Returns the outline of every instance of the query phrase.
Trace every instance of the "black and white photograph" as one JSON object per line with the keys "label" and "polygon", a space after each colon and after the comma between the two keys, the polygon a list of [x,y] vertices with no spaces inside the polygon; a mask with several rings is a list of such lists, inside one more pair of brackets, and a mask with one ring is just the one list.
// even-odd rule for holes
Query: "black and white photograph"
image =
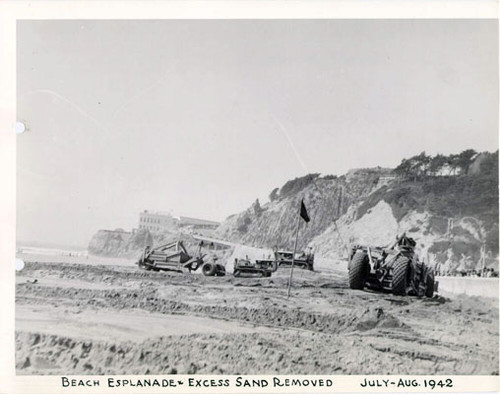
{"label": "black and white photograph", "polygon": [[17,20],[16,31],[16,152],[15,375],[213,375],[223,389],[228,375],[499,375],[499,214],[498,210],[499,88],[498,20],[491,19],[255,19],[61,20]]}

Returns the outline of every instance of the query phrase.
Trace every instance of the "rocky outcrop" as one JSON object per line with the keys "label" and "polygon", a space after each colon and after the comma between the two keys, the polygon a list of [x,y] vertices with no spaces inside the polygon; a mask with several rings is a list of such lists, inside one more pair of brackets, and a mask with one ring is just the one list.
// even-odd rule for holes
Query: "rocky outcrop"
{"label": "rocky outcrop", "polygon": [[88,247],[88,252],[93,255],[111,257],[117,257],[136,258],[140,256],[146,246],[155,247],[173,242],[181,239],[187,249],[193,251],[198,245],[198,241],[188,234],[167,231],[150,233],[148,229],[140,229],[133,232],[126,232],[122,230],[100,230],[92,237]]}
{"label": "rocky outcrop", "polygon": [[[355,169],[340,177],[311,174],[288,181],[280,188],[274,188],[269,197],[270,201],[264,204],[257,200],[245,211],[228,217],[217,229],[214,238],[220,238],[253,247],[291,249],[293,246],[301,199],[305,202],[310,219],[309,223],[301,222],[298,250],[311,245],[317,255],[338,260],[346,258],[350,245],[357,244],[376,246],[388,245],[394,241],[396,236],[406,232],[417,241],[420,256],[445,272],[476,269],[481,267],[482,248],[485,252],[485,266],[498,270],[498,152],[492,153],[484,152],[477,156],[469,171],[452,175],[424,175],[406,177],[390,169],[382,168]],[[89,253],[107,256],[137,256],[146,245],[157,246],[184,237],[185,245],[191,248],[197,245],[196,241],[187,235],[176,232],[150,233],[146,230],[129,233],[119,230],[112,231],[100,230],[92,239],[89,245]]]}
{"label": "rocky outcrop", "polygon": [[442,272],[453,273],[481,268],[482,247],[485,252],[485,266],[498,270],[498,152],[486,153],[481,154],[481,161],[471,172],[452,176],[431,176],[410,179],[395,175],[390,169],[375,168],[350,170],[344,177],[312,175],[292,180],[270,192],[270,202],[262,205],[257,201],[245,211],[229,217],[217,230],[219,236],[235,242],[259,247],[292,249],[300,203],[303,198],[312,221],[307,224],[301,221],[298,249],[312,246],[318,256],[336,259],[346,259],[350,246],[356,244],[382,246],[391,244],[397,235],[405,232],[417,241],[419,256]]}
{"label": "rocky outcrop", "polygon": [[287,182],[278,192],[273,191],[274,200],[262,205],[254,203],[250,208],[239,214],[231,216],[218,228],[217,232],[220,237],[237,242],[262,247],[272,247],[289,248],[293,247],[294,236],[297,224],[300,201],[304,199],[311,221],[306,225],[302,225],[299,240],[299,248],[303,248],[313,239],[322,233],[337,219],[346,213],[350,207],[358,203],[361,198],[368,195],[379,187],[379,182],[390,170],[380,168],[370,169],[354,170],[341,177],[328,176],[324,177],[313,174]]}
{"label": "rocky outcrop", "polygon": [[121,230],[99,230],[91,239],[88,248],[88,252],[94,255],[118,257],[133,257],[139,253],[148,245],[153,245],[153,237],[149,231],[141,229],[132,233]]}

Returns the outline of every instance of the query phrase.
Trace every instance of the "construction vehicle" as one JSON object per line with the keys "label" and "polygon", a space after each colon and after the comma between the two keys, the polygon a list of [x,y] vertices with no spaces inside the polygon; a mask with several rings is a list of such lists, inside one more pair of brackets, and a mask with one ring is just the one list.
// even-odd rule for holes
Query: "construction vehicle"
{"label": "construction vehicle", "polygon": [[252,276],[259,275],[263,277],[270,277],[279,267],[291,267],[293,260],[294,267],[296,267],[313,271],[314,265],[314,256],[309,247],[307,252],[303,252],[295,255],[295,259],[293,259],[293,252],[280,250],[275,249],[273,258],[252,260],[247,257],[244,259],[235,259],[233,274],[235,277],[244,276]]}
{"label": "construction vehicle", "polygon": [[312,253],[309,247],[308,250],[296,255],[294,260],[293,252],[280,250],[276,250],[274,254],[275,256],[275,260],[277,263],[278,268],[283,267],[291,267],[293,261],[294,267],[305,269],[312,271],[314,270],[314,254]]}
{"label": "construction vehicle", "polygon": [[277,262],[273,259],[269,259],[251,260],[247,257],[244,259],[239,259],[235,258],[234,264],[233,275],[236,277],[245,276],[249,276],[251,277],[256,276],[267,277],[271,277],[272,273],[276,271],[277,267]]}
{"label": "construction vehicle", "polygon": [[416,242],[403,233],[392,246],[387,248],[381,247],[370,247],[357,245],[352,247],[348,266],[349,276],[349,285],[351,289],[362,289],[366,286],[372,289],[391,292],[395,295],[411,295],[433,297],[434,293],[438,288],[433,269],[418,260],[415,250]]}
{"label": "construction vehicle", "polygon": [[192,257],[187,251],[182,241],[176,241],[152,249],[147,245],[140,259],[136,264],[142,269],[146,270],[161,271],[176,271],[181,272],[185,271],[192,272],[197,270],[201,267],[202,273],[206,276],[224,276],[226,272],[225,267],[217,263],[215,256],[210,263],[205,261],[206,255],[201,253],[203,242],[199,243],[198,252],[196,256]]}

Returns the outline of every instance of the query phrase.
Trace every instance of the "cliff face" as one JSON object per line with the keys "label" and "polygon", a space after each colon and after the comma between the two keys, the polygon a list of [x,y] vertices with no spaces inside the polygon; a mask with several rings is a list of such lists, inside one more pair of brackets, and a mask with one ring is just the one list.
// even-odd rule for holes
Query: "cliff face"
{"label": "cliff face", "polygon": [[367,170],[355,170],[342,177],[320,177],[314,174],[287,182],[279,191],[274,191],[273,201],[261,206],[257,201],[248,209],[241,213],[230,217],[218,227],[217,234],[221,237],[232,241],[256,246],[269,247],[292,248],[300,204],[300,200],[304,200],[311,221],[306,225],[302,221],[298,247],[302,249],[317,236],[324,232],[332,223],[334,219],[338,218],[345,214],[349,208],[378,188],[389,170],[379,168]]}
{"label": "cliff face", "polygon": [[218,235],[232,241],[254,246],[292,249],[301,198],[304,199],[311,221],[307,224],[301,220],[298,249],[311,246],[319,256],[337,259],[345,259],[350,246],[354,244],[382,246],[391,244],[397,235],[405,232],[417,241],[419,256],[444,272],[477,269],[481,268],[482,247],[485,252],[485,266],[498,269],[498,152],[492,154],[487,152],[480,155],[480,163],[474,162],[474,170],[458,176],[428,176],[415,179],[396,177],[390,170],[378,168],[374,169],[353,170],[343,177],[321,177],[313,175],[287,182],[282,188],[273,190],[270,197],[272,201],[262,206],[257,201],[248,209],[227,219],[218,229]]}
{"label": "cliff face", "polygon": [[121,231],[100,230],[91,238],[88,248],[88,253],[95,255],[115,257],[134,257],[141,253],[145,246],[153,244],[153,238],[148,230],[138,230],[137,232],[133,233]]}
{"label": "cliff face", "polygon": [[[336,259],[345,259],[350,245],[357,244],[380,246],[392,244],[396,236],[406,232],[416,240],[421,258],[447,272],[480,268],[483,248],[486,266],[498,269],[498,152],[490,153],[480,153],[463,174],[442,176],[438,175],[398,176],[390,169],[377,168],[352,170],[340,177],[314,174],[292,180],[271,192],[270,201],[262,206],[258,200],[243,212],[230,216],[219,226],[214,236],[245,245],[268,248],[293,248],[300,204],[303,198],[311,220],[307,224],[301,220],[298,247],[299,251],[310,245],[318,256]],[[100,230],[92,239],[89,245],[89,252],[96,255],[137,257],[146,245],[156,246],[184,237],[186,246],[195,247],[196,243],[187,236],[176,232],[170,232],[150,234],[146,229],[134,233]]]}
{"label": "cliff face", "polygon": [[138,258],[144,250],[145,246],[156,247],[176,241],[182,240],[188,251],[194,252],[199,243],[189,235],[176,232],[171,232],[167,231],[151,233],[146,229],[140,229],[134,232],[126,232],[122,230],[99,230],[92,238],[88,247],[88,252],[93,255],[111,257]]}
{"label": "cliff face", "polygon": [[496,246],[484,241],[498,233],[498,228],[487,230],[483,224],[473,217],[447,218],[436,216],[425,210],[420,212],[411,210],[399,220],[390,205],[382,199],[361,217],[357,219],[358,210],[354,208],[340,218],[336,227],[332,225],[308,244],[314,249],[319,256],[338,259],[346,259],[347,253],[351,246],[357,244],[373,246],[387,246],[393,243],[396,235],[405,232],[417,241],[417,251],[421,259],[438,269],[442,273],[454,273],[458,271],[477,270],[481,268],[481,248],[484,244],[486,249],[485,266],[498,270],[498,252],[494,253]]}

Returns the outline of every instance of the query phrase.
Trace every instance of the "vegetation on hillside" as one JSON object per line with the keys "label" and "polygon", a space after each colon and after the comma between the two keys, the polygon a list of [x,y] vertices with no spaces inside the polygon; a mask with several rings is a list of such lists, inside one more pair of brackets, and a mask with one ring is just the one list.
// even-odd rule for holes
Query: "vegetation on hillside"
{"label": "vegetation on hillside", "polygon": [[399,166],[394,169],[394,173],[402,178],[415,180],[425,178],[430,176],[449,175],[463,175],[468,173],[471,165],[478,156],[478,153],[472,149],[468,149],[458,154],[453,154],[446,156],[439,154],[433,156],[427,156],[425,152],[407,159],[403,159]]}
{"label": "vegetation on hillside", "polygon": [[[475,269],[481,264],[482,244],[486,246],[485,265],[495,265],[498,252],[498,151],[493,153],[479,153],[469,149],[457,154],[428,156],[425,152],[404,160],[394,169],[376,167],[354,169],[341,176],[321,176],[315,173],[296,178],[273,190],[269,196],[270,202],[263,205],[257,200],[246,210],[228,219],[218,230],[221,236],[233,241],[256,246],[289,248],[293,247],[297,220],[296,214],[301,198],[305,199],[311,222],[301,226],[298,249],[303,248],[315,239],[321,239],[315,246],[322,256],[344,256],[344,240],[368,236],[356,222],[382,201],[386,202],[391,208],[399,230],[406,230],[419,241],[419,246],[429,254],[422,256],[448,272],[467,269]],[[368,217],[362,226],[385,226],[375,212],[374,218]],[[338,221],[343,239],[339,237],[333,226],[334,221]],[[388,218],[393,225],[395,220]]]}
{"label": "vegetation on hillside", "polygon": [[[487,249],[496,254],[498,253],[498,152],[478,154],[472,150],[467,150],[459,154],[447,156],[439,155],[432,157],[428,156],[423,153],[408,159],[404,159],[394,172],[397,176],[396,181],[379,189],[369,196],[358,209],[357,218],[361,217],[371,208],[382,200],[390,204],[398,221],[411,210],[422,211],[426,210],[437,217],[456,218],[473,217],[481,221],[485,234]],[[473,165],[475,171],[470,171]]]}

